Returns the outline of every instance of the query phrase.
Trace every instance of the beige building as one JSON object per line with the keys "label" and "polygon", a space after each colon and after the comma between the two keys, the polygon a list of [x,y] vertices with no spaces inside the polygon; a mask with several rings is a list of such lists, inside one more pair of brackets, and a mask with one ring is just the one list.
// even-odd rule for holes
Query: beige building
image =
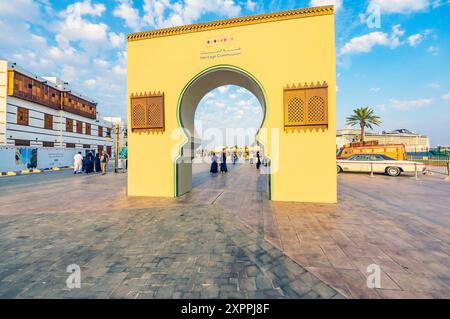
{"label": "beige building", "polygon": [[[429,140],[428,136],[419,134],[403,129],[399,129],[392,131],[383,131],[382,133],[368,132],[365,133],[365,141],[377,141],[381,144],[404,144],[407,152],[425,152],[429,150]],[[360,129],[345,128],[347,129],[343,129],[337,130],[336,137],[336,149],[340,148],[346,144],[360,140]]]}

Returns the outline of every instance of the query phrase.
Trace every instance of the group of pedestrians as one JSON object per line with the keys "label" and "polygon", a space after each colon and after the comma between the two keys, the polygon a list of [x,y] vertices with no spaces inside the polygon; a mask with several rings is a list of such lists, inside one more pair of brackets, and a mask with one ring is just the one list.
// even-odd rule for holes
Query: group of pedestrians
{"label": "group of pedestrians", "polygon": [[[210,173],[218,173],[218,166],[219,168],[218,161],[219,160],[218,155],[217,157],[214,151],[211,156],[211,164]],[[224,148],[221,155],[220,170],[221,173],[227,173],[228,171],[226,161],[226,152]]]}
{"label": "group of pedestrians", "polygon": [[[219,163],[219,159],[217,155],[216,155],[214,151],[211,156],[211,164],[210,173],[214,174],[218,173]],[[226,162],[227,156],[226,151],[224,148],[221,154],[220,169],[221,174],[222,173],[227,173],[228,171]],[[261,157],[259,151],[257,151],[256,154],[257,161],[256,164],[256,169],[258,169],[259,170],[262,163],[261,161]],[[235,165],[238,159],[237,152],[234,151],[231,156],[232,161],[233,165]]]}
{"label": "group of pedestrians", "polygon": [[102,175],[105,175],[108,162],[109,162],[109,155],[103,150],[100,156],[98,152],[94,157],[93,152],[89,152],[84,158],[81,152],[78,152],[74,157],[74,174],[79,174],[84,172],[88,174],[96,172],[102,172]]}

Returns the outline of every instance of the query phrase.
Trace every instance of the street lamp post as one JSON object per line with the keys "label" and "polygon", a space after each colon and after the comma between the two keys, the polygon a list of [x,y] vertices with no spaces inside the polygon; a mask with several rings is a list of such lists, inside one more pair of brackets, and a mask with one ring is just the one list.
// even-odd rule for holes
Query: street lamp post
{"label": "street lamp post", "polygon": [[115,124],[115,173],[118,173],[118,166],[119,148],[119,123]]}

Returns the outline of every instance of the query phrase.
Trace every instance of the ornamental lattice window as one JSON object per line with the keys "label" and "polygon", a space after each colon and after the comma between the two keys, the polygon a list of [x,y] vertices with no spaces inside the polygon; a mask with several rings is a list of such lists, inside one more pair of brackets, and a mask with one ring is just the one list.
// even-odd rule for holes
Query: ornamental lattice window
{"label": "ornamental lattice window", "polygon": [[160,92],[156,93],[148,93],[131,95],[131,127],[134,132],[136,130],[141,131],[164,131],[165,127],[164,108],[164,94]]}
{"label": "ornamental lattice window", "polygon": [[284,123],[285,129],[306,128],[328,128],[328,86],[325,82],[321,85],[318,81],[317,85],[313,83],[309,84],[288,86],[284,88]]}

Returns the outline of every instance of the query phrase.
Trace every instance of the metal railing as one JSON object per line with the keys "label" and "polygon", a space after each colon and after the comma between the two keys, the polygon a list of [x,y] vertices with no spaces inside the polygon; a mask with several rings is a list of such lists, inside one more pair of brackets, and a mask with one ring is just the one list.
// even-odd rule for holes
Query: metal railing
{"label": "metal railing", "polygon": [[425,156],[414,155],[408,154],[406,159],[410,161],[420,162],[425,164],[427,171],[440,174],[444,174],[450,176],[450,156],[429,155]]}

